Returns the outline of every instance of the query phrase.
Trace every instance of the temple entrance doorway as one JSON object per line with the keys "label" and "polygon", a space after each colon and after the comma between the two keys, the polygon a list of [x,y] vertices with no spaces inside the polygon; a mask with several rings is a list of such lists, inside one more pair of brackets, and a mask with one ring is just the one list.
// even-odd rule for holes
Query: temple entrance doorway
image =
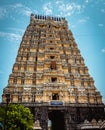
{"label": "temple entrance doorway", "polygon": [[64,127],[64,112],[63,112],[60,110],[54,110],[48,113],[49,120],[51,121],[51,130],[65,130]]}

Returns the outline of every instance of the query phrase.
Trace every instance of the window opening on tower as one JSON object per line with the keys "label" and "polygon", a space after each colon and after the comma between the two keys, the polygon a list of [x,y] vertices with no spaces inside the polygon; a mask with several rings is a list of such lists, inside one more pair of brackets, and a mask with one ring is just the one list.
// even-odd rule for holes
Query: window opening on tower
{"label": "window opening on tower", "polygon": [[50,47],[50,50],[54,50],[54,48]]}
{"label": "window opening on tower", "polygon": [[37,56],[36,58],[36,63],[37,61]]}
{"label": "window opening on tower", "polygon": [[52,96],[52,100],[59,100],[59,94],[57,93],[53,93]]}
{"label": "window opening on tower", "polygon": [[52,61],[50,65],[50,69],[52,70],[56,70],[56,62],[54,61]]}
{"label": "window opening on tower", "polygon": [[54,59],[56,57],[54,56],[50,56],[50,59]]}
{"label": "window opening on tower", "polygon": [[51,77],[51,82],[56,82],[57,80],[57,78],[55,77]]}
{"label": "window opening on tower", "polygon": [[51,39],[50,42],[51,43],[52,43]]}
{"label": "window opening on tower", "polygon": [[51,28],[51,25],[49,25],[49,28]]}
{"label": "window opening on tower", "polygon": [[49,37],[52,37],[52,35],[49,35]]}

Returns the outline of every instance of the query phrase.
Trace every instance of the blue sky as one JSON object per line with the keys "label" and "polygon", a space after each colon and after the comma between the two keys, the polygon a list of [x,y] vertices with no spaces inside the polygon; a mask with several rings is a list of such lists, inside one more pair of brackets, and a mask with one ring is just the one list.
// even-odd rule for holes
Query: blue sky
{"label": "blue sky", "polygon": [[76,42],[78,46],[85,61],[85,63],[89,70],[90,75],[92,76],[95,82],[95,84],[96,88],[100,91],[102,96],[104,101],[105,97],[105,0],[2,0],[4,1],[0,1],[0,100],[1,102],[1,97],[3,90],[3,89],[8,83],[9,74],[11,74],[13,65],[15,61],[20,43],[25,30],[29,23],[30,19],[30,13],[45,15],[64,17],[67,19],[69,27],[73,34]]}

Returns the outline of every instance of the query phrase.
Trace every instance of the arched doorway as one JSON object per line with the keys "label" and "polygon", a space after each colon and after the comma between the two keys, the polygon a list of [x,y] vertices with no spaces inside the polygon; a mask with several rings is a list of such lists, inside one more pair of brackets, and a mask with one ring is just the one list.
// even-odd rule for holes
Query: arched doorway
{"label": "arched doorway", "polygon": [[51,119],[51,125],[52,123],[51,130],[65,130],[64,127],[64,113],[62,111],[58,110],[54,110],[50,112],[49,112],[48,116],[50,121]]}

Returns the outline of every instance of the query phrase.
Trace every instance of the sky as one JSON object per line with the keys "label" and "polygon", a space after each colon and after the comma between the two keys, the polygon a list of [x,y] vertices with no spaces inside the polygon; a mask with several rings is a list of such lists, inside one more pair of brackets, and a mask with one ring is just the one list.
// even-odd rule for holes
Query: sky
{"label": "sky", "polygon": [[96,88],[100,91],[103,98],[104,103],[105,101],[105,0],[1,0],[0,3],[0,101],[1,103],[2,99],[3,88],[7,87],[9,75],[11,74],[13,65],[15,61],[17,54],[22,38],[23,35],[30,21],[30,15],[31,13],[35,14],[44,15],[50,16],[65,17],[68,22],[69,29],[72,31],[74,37],[83,58],[84,58],[86,66],[88,67],[90,75],[92,76],[95,82],[95,84]]}

